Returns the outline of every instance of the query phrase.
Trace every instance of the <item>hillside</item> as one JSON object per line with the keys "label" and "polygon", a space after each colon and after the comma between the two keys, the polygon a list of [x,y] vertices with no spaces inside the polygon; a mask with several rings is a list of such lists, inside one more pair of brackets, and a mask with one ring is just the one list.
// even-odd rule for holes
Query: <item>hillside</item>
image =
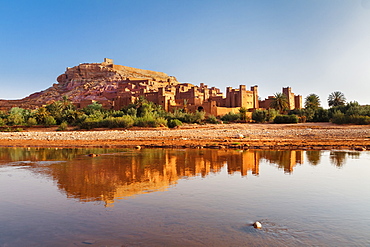
{"label": "hillside", "polygon": [[107,99],[103,96],[103,92],[116,92],[118,88],[118,82],[127,80],[128,79],[147,79],[158,82],[153,85],[148,85],[154,90],[159,86],[170,83],[173,85],[179,84],[174,76],[168,76],[166,73],[140,69],[119,65],[115,65],[111,59],[106,59],[101,63],[84,63],[74,67],[66,69],[66,72],[57,77],[57,82],[47,89],[39,92],[34,93],[25,98],[18,100],[0,100],[0,109],[6,110],[16,106],[24,108],[36,108],[43,105],[51,103],[58,100],[61,100],[63,96],[67,96],[71,101],[77,103],[86,100],[94,100],[101,101]]}

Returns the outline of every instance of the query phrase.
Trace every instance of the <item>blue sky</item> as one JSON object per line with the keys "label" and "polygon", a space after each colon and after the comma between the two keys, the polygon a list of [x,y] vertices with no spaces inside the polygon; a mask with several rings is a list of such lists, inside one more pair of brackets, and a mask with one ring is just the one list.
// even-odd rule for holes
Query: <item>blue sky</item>
{"label": "blue sky", "polygon": [[312,92],[319,95],[323,106],[327,108],[327,97],[331,92],[340,91],[344,93],[348,101],[357,101],[361,104],[370,104],[370,0],[227,0],[223,1],[213,0],[106,0],[42,0],[24,1],[2,1],[0,8],[1,33],[0,44],[0,99],[17,99],[25,97],[32,93],[46,89],[56,82],[56,77],[64,72],[66,67],[72,67],[84,62],[101,62],[106,57],[114,59],[116,64],[164,72],[177,77],[178,81],[196,84],[203,82],[208,85],[219,87],[224,93],[227,86],[237,87],[241,84],[249,86],[258,85],[261,99],[280,91],[282,87],[291,86],[294,93],[305,97]]}

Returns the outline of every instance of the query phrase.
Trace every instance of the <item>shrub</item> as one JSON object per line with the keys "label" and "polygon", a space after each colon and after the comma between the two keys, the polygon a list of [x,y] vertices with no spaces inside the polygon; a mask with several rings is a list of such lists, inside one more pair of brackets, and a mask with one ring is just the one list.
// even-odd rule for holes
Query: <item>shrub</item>
{"label": "shrub", "polygon": [[21,132],[24,130],[21,128],[14,128],[6,127],[8,128],[0,129],[0,132]]}
{"label": "shrub", "polygon": [[83,113],[79,113],[76,118],[75,122],[74,123],[75,125],[80,126],[81,123],[85,121],[88,117],[87,115]]}
{"label": "shrub", "polygon": [[83,120],[83,121],[79,123],[79,127],[82,129],[86,129],[91,130],[89,129],[97,128],[101,126],[101,120],[94,118],[87,117],[87,118]]}
{"label": "shrub", "polygon": [[319,108],[315,111],[315,112],[314,116],[312,120],[314,122],[329,122],[329,111],[327,109]]}
{"label": "shrub", "polygon": [[97,112],[102,112],[103,110],[102,104],[100,104],[97,102],[93,102],[93,103],[83,108],[82,111],[84,111],[87,115],[91,115],[99,113]]}
{"label": "shrub", "polygon": [[63,131],[67,130],[68,126],[68,123],[65,121],[63,121],[59,126],[57,130],[58,131]]}
{"label": "shrub", "polygon": [[154,117],[152,116],[146,116],[142,117],[137,117],[135,120],[134,124],[135,126],[144,127],[151,127],[149,126],[154,125],[155,121]]}
{"label": "shrub", "polygon": [[215,124],[216,124],[220,123],[219,122],[217,118],[215,116],[211,115],[209,116],[204,120],[208,123]]}
{"label": "shrub", "polygon": [[[125,121],[126,118],[123,119],[122,117],[113,117],[112,116],[105,118],[106,119],[100,121],[100,127],[115,128],[123,127],[127,127]],[[128,118],[132,120],[131,126],[132,126],[134,121],[131,116],[127,116]],[[128,123],[127,125],[129,125]]]}
{"label": "shrub", "polygon": [[298,122],[301,123],[305,123],[307,121],[307,117],[305,116],[298,116]]}
{"label": "shrub", "polygon": [[198,123],[198,124],[202,123],[202,122],[205,118],[205,112],[203,111],[197,111],[194,113],[186,113],[184,117],[184,122],[191,123]]}
{"label": "shrub", "polygon": [[102,127],[115,128],[128,128],[133,126],[134,124],[134,120],[131,116],[127,115],[125,115],[121,117],[109,117],[103,120],[101,124]]}
{"label": "shrub", "polygon": [[54,117],[50,116],[47,116],[45,119],[45,126],[48,127],[54,125],[56,125],[56,121]]}
{"label": "shrub", "polygon": [[205,113],[204,111],[197,111],[194,113],[187,113],[182,110],[178,110],[178,109],[171,113],[167,113],[161,112],[157,113],[157,115],[167,118],[168,120],[173,119],[177,119],[184,123],[197,123],[199,124],[205,121],[206,120]]}
{"label": "shrub", "polygon": [[0,119],[0,127],[5,125],[5,121],[1,118]]}
{"label": "shrub", "polygon": [[255,110],[252,114],[252,120],[253,120],[259,123],[263,123],[267,121],[268,117],[267,115],[267,111],[265,110]]}
{"label": "shrub", "polygon": [[135,108],[129,108],[127,111],[127,115],[134,116],[138,115],[137,114],[137,109]]}
{"label": "shrub", "polygon": [[171,113],[168,113],[168,118],[171,119],[177,119],[181,121],[181,122],[185,122],[185,115],[187,115],[187,113],[186,113],[181,110],[175,109],[177,110],[173,110],[175,111]]}
{"label": "shrub", "polygon": [[115,121],[116,123],[115,119],[117,118],[111,116],[104,119],[98,120],[99,123],[98,124],[99,127],[104,127],[113,128],[117,127]]}
{"label": "shrub", "polygon": [[154,127],[167,126],[167,120],[161,117],[154,117],[154,116],[150,114],[144,115],[146,116],[136,118],[134,125],[141,127]]}
{"label": "shrub", "polygon": [[333,114],[332,119],[331,117],[331,122],[337,124],[344,124],[348,123],[348,121],[344,113],[339,110],[336,110]]}
{"label": "shrub", "polygon": [[268,122],[272,122],[279,113],[278,112],[276,109],[268,109],[267,112],[267,120]]}
{"label": "shrub", "polygon": [[27,126],[31,126],[29,127],[36,125],[37,125],[37,120],[34,118],[32,117],[28,119],[27,122]]}
{"label": "shrub", "polygon": [[306,118],[306,121],[312,122],[314,118],[316,112],[317,111],[311,108],[306,108],[308,109],[301,109],[302,115],[298,114],[296,114],[294,115],[303,116],[303,114]]}
{"label": "shrub", "polygon": [[152,126],[155,127],[163,127],[167,126],[167,121],[166,119],[162,117],[158,117],[156,120],[156,125],[158,126]]}
{"label": "shrub", "polygon": [[240,114],[232,113],[234,112],[230,112],[221,117],[221,120],[227,122],[236,122],[234,121],[240,120]]}
{"label": "shrub", "polygon": [[369,125],[370,123],[370,117],[368,116],[356,115],[353,115],[349,116],[348,122],[351,123],[361,125]]}
{"label": "shrub", "polygon": [[123,116],[117,119],[119,127],[126,128],[132,127],[134,125],[134,121],[133,117],[129,116],[130,115],[126,115],[124,116]]}
{"label": "shrub", "polygon": [[181,126],[182,124],[182,122],[180,120],[176,119],[172,119],[170,120],[169,120],[167,124],[169,128],[174,128],[178,126]]}
{"label": "shrub", "polygon": [[24,122],[24,117],[20,114],[10,114],[7,119],[8,125],[22,125],[26,122]]}
{"label": "shrub", "polygon": [[294,115],[279,115],[275,117],[274,122],[274,123],[278,124],[283,123],[298,123],[298,116]]}

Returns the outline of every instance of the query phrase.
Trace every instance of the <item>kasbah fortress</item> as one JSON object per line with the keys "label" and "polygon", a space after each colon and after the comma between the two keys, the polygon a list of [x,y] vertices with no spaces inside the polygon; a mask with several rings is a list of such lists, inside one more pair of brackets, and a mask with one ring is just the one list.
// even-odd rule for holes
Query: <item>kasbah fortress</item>
{"label": "kasbah fortress", "polygon": [[[84,63],[71,68],[67,68],[65,73],[61,75],[57,78],[58,83],[43,91],[32,94],[24,99],[16,100],[0,100],[0,110],[8,110],[14,107],[19,107],[29,109],[36,109],[42,106],[62,99],[64,95],[75,104],[78,108],[82,108],[95,102],[102,104],[104,108],[109,109],[119,110],[128,105],[135,102],[141,96],[154,103],[160,105],[167,111],[172,111],[176,109],[183,109],[189,112],[202,111],[209,115],[220,116],[224,115],[230,112],[237,113],[241,107],[248,109],[250,117],[253,110],[258,109],[268,109],[274,96],[270,96],[264,100],[259,100],[258,93],[258,86],[252,86],[248,91],[245,85],[241,85],[236,89],[229,87],[226,88],[226,96],[217,88],[213,87],[209,87],[203,83],[198,86],[188,83],[179,83],[175,77],[166,75],[166,73],[140,69],[114,64],[112,59],[105,58],[103,63]],[[289,109],[302,109],[302,96],[292,93],[290,86],[282,89],[282,93],[288,98]]]}

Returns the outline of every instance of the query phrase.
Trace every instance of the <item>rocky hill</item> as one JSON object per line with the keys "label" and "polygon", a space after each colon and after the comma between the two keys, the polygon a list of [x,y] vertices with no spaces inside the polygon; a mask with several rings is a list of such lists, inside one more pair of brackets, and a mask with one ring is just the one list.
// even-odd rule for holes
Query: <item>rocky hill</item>
{"label": "rocky hill", "polygon": [[105,58],[103,63],[84,63],[71,68],[67,68],[65,73],[59,76],[56,83],[46,90],[34,93],[23,99],[17,100],[0,100],[0,109],[10,109],[11,107],[34,108],[62,99],[63,96],[67,96],[71,101],[77,103],[83,100],[105,100],[104,96],[102,96],[102,92],[113,92],[117,90],[118,86],[118,82],[130,79],[147,79],[158,82],[156,84],[152,85],[153,89],[164,83],[171,83],[173,86],[179,83],[175,77],[166,74],[162,72],[158,72],[140,69],[119,65],[114,65],[113,60]]}

